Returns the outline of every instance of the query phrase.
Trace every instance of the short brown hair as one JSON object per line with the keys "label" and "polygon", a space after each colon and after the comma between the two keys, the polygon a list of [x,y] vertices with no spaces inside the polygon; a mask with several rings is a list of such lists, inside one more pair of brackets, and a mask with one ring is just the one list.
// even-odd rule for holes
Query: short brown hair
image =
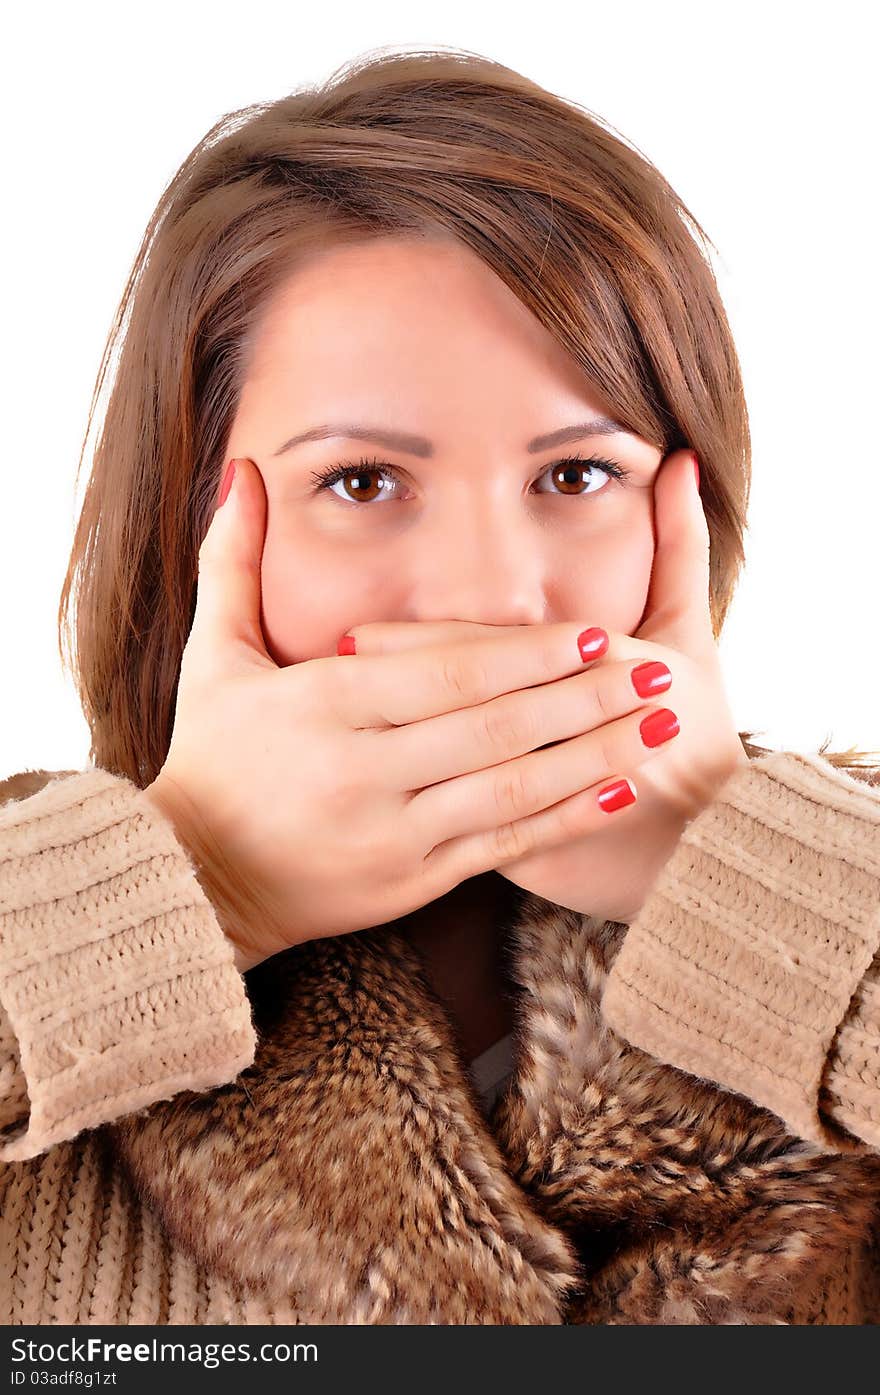
{"label": "short brown hair", "polygon": [[[115,359],[115,373],[61,595],[58,618],[62,662],[67,637],[72,671],[91,734],[93,763],[145,786],[162,768],[170,743],[180,662],[194,614],[198,550],[210,521],[255,325],[272,294],[307,252],[330,243],[393,234],[454,236],[482,258],[574,358],[626,428],[664,450],[692,447],[700,460],[702,497],[711,536],[710,609],[717,639],[741,571],[751,468],[748,418],[738,357],[706,249],[714,245],[656,167],[595,115],[550,93],[509,68],[465,51],[381,52],[348,62],[322,85],[225,114],[193,149],[169,183],[147,227],[110,332],[89,409],[88,439],[108,366]],[[857,774],[877,752],[828,753],[824,758]],[[765,753],[745,732],[740,735],[750,756]]]}

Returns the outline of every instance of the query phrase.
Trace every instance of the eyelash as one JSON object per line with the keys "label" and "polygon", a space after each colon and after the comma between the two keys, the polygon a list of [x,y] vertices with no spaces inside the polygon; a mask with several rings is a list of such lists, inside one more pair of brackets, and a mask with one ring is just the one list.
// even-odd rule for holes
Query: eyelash
{"label": "eyelash", "polygon": [[[328,488],[351,474],[373,470],[391,475],[398,483],[403,482],[400,473],[392,466],[375,457],[369,458],[362,457],[356,462],[345,461],[335,466],[312,472],[310,476],[318,491]],[[632,474],[630,470],[604,457],[571,455],[560,459],[547,466],[544,472],[568,466],[585,466],[601,470],[611,477],[623,482]],[[354,500],[339,500],[354,507],[365,507]],[[561,494],[557,497],[587,497],[577,495],[567,496]],[[593,493],[605,493],[601,489]]]}

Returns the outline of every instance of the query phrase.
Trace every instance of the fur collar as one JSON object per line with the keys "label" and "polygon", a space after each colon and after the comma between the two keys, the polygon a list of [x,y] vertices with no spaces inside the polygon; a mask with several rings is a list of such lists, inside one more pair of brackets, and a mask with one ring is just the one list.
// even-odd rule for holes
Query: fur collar
{"label": "fur collar", "polygon": [[303,1322],[351,1324],[764,1323],[816,1320],[794,1316],[804,1293],[813,1294],[863,1244],[876,1218],[880,1157],[829,1153],[790,1136],[779,1119],[743,1098],[657,1062],[617,1037],[600,1017],[602,987],[627,927],[560,908],[531,893],[518,893],[505,935],[512,980],[517,984],[514,1076],[487,1121],[464,1065],[451,1020],[427,983],[418,951],[400,933],[384,927],[313,941],[273,957],[246,975],[259,1043],[254,1062],[234,1081],[206,1092],[184,1091],[104,1129],[131,1182],[176,1243],[225,1279],[292,1298]]}

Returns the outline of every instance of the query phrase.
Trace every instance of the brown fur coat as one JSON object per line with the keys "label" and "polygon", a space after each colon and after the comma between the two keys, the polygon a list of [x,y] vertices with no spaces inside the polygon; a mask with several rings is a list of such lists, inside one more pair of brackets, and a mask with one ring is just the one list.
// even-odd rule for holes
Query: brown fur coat
{"label": "brown fur coat", "polygon": [[880,1260],[873,1246],[880,1194],[880,1153],[837,1154],[793,1137],[779,1119],[746,1099],[656,1061],[613,1034],[600,1015],[603,985],[626,928],[561,909],[530,893],[519,894],[505,944],[517,986],[515,1074],[487,1122],[467,1073],[451,1019],[428,985],[418,953],[400,934],[385,927],[307,943],[265,962],[246,976],[259,1042],[254,1063],[233,1082],[207,1092],[185,1092],[104,1128],[134,1185],[176,1241],[221,1275],[292,1295],[304,1322],[490,1324],[627,1323],[650,1324],[807,1323],[835,1321],[828,1291],[844,1277],[867,1321],[878,1321],[876,1281]]}

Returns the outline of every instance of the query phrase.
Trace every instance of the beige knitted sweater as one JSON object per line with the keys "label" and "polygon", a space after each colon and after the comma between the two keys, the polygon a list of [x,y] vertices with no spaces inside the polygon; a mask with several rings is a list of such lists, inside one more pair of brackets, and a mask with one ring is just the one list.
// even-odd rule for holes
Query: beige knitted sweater
{"label": "beige knitted sweater", "polygon": [[[329,1307],[309,1306],[308,1297],[267,1298],[260,1286],[219,1273],[173,1237],[102,1141],[99,1126],[188,1091],[210,1092],[233,1081],[253,1062],[257,1039],[247,987],[188,857],[171,828],[132,783],[99,770],[23,773],[0,789],[0,1323],[284,1323],[328,1320]],[[777,753],[736,772],[713,805],[692,823],[638,918],[630,925],[603,992],[602,1011],[611,1029],[656,1060],[740,1094],[779,1117],[798,1138],[829,1154],[880,1153],[880,792],[813,756]],[[880,1321],[864,1304],[872,1277],[848,1271],[803,1321]],[[540,1245],[564,1267],[564,1241],[531,1217],[532,1260]],[[579,966],[559,963],[563,973],[541,1007],[542,1021],[569,1013],[559,987]],[[542,1291],[535,1321],[566,1321]],[[479,1134],[483,1155],[507,1184],[488,1134]],[[872,1263],[868,1236],[855,1264]],[[476,1161],[467,1164],[482,1188]]]}

